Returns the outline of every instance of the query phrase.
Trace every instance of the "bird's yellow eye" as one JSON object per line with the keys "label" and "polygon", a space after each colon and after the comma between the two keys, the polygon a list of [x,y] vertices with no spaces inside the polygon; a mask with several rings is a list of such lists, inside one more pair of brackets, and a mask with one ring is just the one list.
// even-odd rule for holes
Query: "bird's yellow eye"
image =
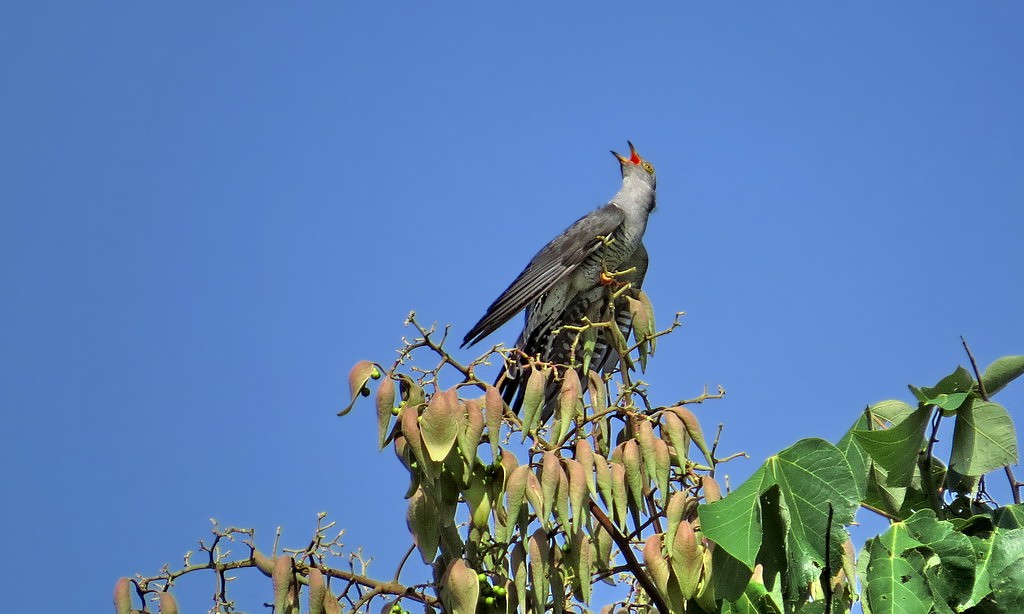
{"label": "bird's yellow eye", "polygon": [[650,174],[654,174],[654,169],[653,165],[648,162],[644,162],[643,165],[644,170]]}

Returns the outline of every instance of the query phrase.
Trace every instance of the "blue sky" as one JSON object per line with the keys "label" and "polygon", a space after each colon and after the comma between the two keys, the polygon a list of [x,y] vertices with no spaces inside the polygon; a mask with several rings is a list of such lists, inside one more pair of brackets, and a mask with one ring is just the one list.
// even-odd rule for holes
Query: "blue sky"
{"label": "blue sky", "polygon": [[[225,524],[256,527],[264,550],[281,524],[287,545],[305,544],[322,509],[348,531],[345,543],[376,557],[375,573],[386,578],[408,543],[404,520],[405,477],[390,452],[379,454],[369,404],[339,420],[347,370],[357,359],[392,360],[410,309],[462,335],[544,242],[615,192],[619,173],[609,150],[625,151],[627,138],[659,169],[659,203],[645,239],[653,262],[645,285],[666,325],[673,311],[687,311],[683,328],[663,343],[647,375],[659,403],[697,395],[705,384],[726,386],[728,397],[698,409],[706,428],[726,424],[721,449],[753,456],[725,467],[736,484],[767,456],[808,435],[837,439],[865,405],[886,398],[910,399],[906,383],[930,385],[965,361],[958,336],[965,335],[983,365],[1003,354],[1024,353],[1024,207],[1024,7],[1016,3],[670,3],[432,4],[219,2],[186,7],[152,3],[56,2],[0,4],[0,167],[0,276],[5,298],[0,307],[4,527],[15,587],[60,582],[52,596],[106,608],[115,578],[178,563],[216,517]],[[212,577],[181,585],[187,608],[205,612]],[[241,606],[258,611],[270,586],[258,581],[237,587]],[[1019,384],[1001,397],[1019,423],[1024,395]],[[27,591],[7,596],[11,611],[39,605],[39,597]],[[519,321],[492,338],[513,342]]]}

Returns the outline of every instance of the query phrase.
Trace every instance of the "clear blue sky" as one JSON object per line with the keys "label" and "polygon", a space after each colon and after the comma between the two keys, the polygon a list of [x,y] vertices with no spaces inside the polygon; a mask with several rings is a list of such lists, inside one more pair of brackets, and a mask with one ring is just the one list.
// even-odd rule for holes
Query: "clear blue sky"
{"label": "clear blue sky", "polygon": [[[726,466],[736,485],[768,455],[806,436],[839,437],[866,403],[909,396],[906,383],[930,384],[965,361],[958,336],[966,336],[982,363],[1024,350],[1024,6],[1018,3],[470,3],[202,3],[7,1],[0,6],[0,284],[0,398],[7,586],[52,587],[43,598],[25,590],[6,596],[10,611],[62,608],[70,599],[104,612],[116,577],[178,564],[215,517],[225,524],[256,527],[265,550],[281,524],[288,546],[305,544],[321,509],[349,530],[345,543],[377,557],[376,574],[387,577],[406,544],[403,473],[390,451],[378,455],[370,405],[340,420],[347,369],[358,359],[392,360],[408,310],[451,325],[459,338],[545,241],[615,193],[619,174],[609,149],[625,151],[627,138],[659,169],[659,206],[645,239],[653,262],[645,285],[666,324],[675,310],[688,311],[683,329],[663,343],[648,375],[659,403],[696,395],[705,384],[726,386],[727,398],[698,409],[706,428],[725,422],[722,452],[745,450],[754,458]],[[205,612],[212,577],[188,582],[186,607]],[[271,593],[263,582],[239,587],[240,604],[255,612]],[[1019,384],[1002,397],[1019,424],[1024,395]],[[519,322],[492,338],[513,342]]]}

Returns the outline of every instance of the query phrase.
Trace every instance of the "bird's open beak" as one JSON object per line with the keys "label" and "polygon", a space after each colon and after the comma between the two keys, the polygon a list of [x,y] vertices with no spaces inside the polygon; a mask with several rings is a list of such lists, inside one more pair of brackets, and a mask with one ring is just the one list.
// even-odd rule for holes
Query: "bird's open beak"
{"label": "bird's open beak", "polygon": [[631,142],[627,141],[629,146],[631,155],[628,159],[614,151],[610,152],[619,160],[621,164],[631,163],[637,165],[641,163],[641,159],[635,148]]}

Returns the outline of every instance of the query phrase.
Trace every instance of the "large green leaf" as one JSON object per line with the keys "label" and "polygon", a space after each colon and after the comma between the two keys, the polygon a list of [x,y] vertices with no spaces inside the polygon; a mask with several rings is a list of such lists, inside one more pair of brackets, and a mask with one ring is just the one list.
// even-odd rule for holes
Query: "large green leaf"
{"label": "large green leaf", "polygon": [[1002,507],[996,510],[993,514],[993,521],[995,525],[1003,529],[1009,529],[1024,528],[1024,504],[1017,504]]}
{"label": "large green leaf", "polygon": [[935,555],[927,557],[924,575],[934,600],[958,612],[970,601],[971,591],[974,583],[975,569],[974,550],[968,537],[956,531],[952,523],[938,520],[934,512],[930,509],[917,512],[905,522],[909,534]]}
{"label": "large green leaf", "polygon": [[877,465],[885,470],[887,477],[887,486],[894,487],[910,486],[917,463],[918,454],[924,445],[924,431],[932,410],[927,406],[922,406],[893,427],[884,430],[854,431],[854,437]]}
{"label": "large green leaf", "polygon": [[737,489],[719,501],[697,507],[703,534],[747,567],[752,568],[761,543],[760,507],[759,498],[766,482],[772,486],[763,466]]}
{"label": "large green leaf", "polygon": [[1024,355],[1018,355],[1014,356],[1007,356],[999,358],[987,367],[982,375],[982,379],[987,393],[990,397],[999,391],[1012,381],[1024,373]]}
{"label": "large green leaf", "polygon": [[911,549],[916,556],[906,556],[904,552],[921,544],[909,535],[904,523],[896,523],[880,536],[869,540],[865,546],[870,558],[863,577],[865,608],[873,614],[928,614],[931,610],[931,598],[923,574],[923,557]]}
{"label": "large green leaf", "polygon": [[748,567],[752,568],[763,538],[760,516],[760,495],[774,486],[778,486],[780,503],[784,504],[790,518],[787,540],[791,550],[789,557],[800,567],[810,567],[814,562],[820,566],[824,559],[826,527],[830,503],[833,508],[833,533],[836,537],[842,533],[840,528],[852,522],[859,499],[858,486],[849,465],[841,451],[829,442],[818,439],[805,439],[772,457],[747,481],[734,492],[721,500],[698,508],[702,530],[706,536]]}
{"label": "large green leaf", "polygon": [[866,451],[860,445],[852,433],[857,430],[869,430],[869,415],[870,409],[866,409],[836,445],[843,454],[851,468],[857,486],[859,499],[863,500],[866,491],[870,461]]}
{"label": "large green leaf", "polygon": [[997,530],[993,537],[994,541],[991,560],[989,566],[992,592],[998,612],[1013,613],[1024,612],[1024,529],[1012,529],[1010,530]]}
{"label": "large green leaf", "polygon": [[980,476],[999,467],[1016,463],[1018,459],[1017,441],[1013,423],[1005,408],[997,403],[976,400],[969,406],[961,409],[956,418],[949,467],[966,476]]}

